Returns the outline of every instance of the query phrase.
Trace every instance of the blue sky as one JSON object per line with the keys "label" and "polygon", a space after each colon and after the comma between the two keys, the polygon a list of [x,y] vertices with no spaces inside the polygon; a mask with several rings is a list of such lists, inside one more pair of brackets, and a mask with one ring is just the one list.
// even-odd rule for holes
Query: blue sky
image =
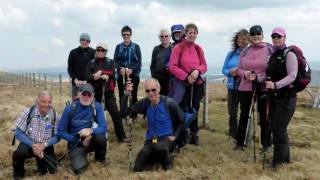
{"label": "blue sky", "polygon": [[196,1],[192,0],[177,1],[171,0],[154,1],[140,0],[129,0],[125,1],[119,0],[30,0],[26,1],[16,0],[0,0],[0,36],[2,41],[0,45],[0,69],[20,69],[46,67],[61,66],[66,65],[69,51],[79,45],[79,35],[83,32],[88,32],[92,39],[91,46],[93,47],[100,42],[106,42],[109,48],[108,56],[112,58],[116,44],[122,41],[120,33],[121,27],[127,24],[133,28],[133,40],[141,46],[144,66],[149,65],[153,47],[160,43],[157,36],[161,28],[170,28],[172,24],[193,22],[198,25],[199,33],[197,41],[204,49],[207,62],[210,66],[221,66],[227,52],[230,48],[230,40],[234,32],[242,28],[248,29],[251,25],[260,24],[264,28],[264,41],[271,42],[270,33],[274,27],[281,26],[287,30],[287,44],[295,44],[301,47],[309,61],[320,61],[320,56],[317,44],[320,39],[320,1],[314,0],[284,0],[280,1],[276,0],[235,0],[223,1],[201,0]]}

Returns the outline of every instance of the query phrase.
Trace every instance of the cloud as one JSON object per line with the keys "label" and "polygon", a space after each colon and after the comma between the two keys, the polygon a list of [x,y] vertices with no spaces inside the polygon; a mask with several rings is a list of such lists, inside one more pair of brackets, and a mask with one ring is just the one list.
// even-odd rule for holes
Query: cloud
{"label": "cloud", "polygon": [[8,6],[0,6],[0,26],[5,26],[3,27],[10,26],[17,26],[21,24],[26,22],[28,19],[28,17],[26,13],[22,10],[18,8],[14,7],[10,5],[6,5]]}
{"label": "cloud", "polygon": [[58,18],[53,18],[52,20],[52,24],[54,27],[58,27],[62,26],[62,19]]}
{"label": "cloud", "polygon": [[60,47],[65,47],[66,45],[66,44],[62,39],[58,38],[54,37],[56,38],[52,38],[51,43],[53,46]]}

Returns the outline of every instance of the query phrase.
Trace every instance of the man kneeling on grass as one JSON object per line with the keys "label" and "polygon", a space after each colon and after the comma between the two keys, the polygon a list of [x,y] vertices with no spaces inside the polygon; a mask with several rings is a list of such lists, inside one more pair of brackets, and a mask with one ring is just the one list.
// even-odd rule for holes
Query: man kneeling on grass
{"label": "man kneeling on grass", "polygon": [[[56,165],[51,162],[47,159],[55,160],[56,158],[53,145],[57,143],[59,139],[57,135],[57,127],[59,119],[56,114],[55,110],[51,106],[52,100],[52,96],[46,91],[40,91],[37,98],[36,102],[37,103],[30,108],[23,111],[17,119],[16,122],[15,136],[20,142],[20,143],[17,149],[13,154],[13,165],[14,179],[19,179],[24,177],[25,171],[24,167],[24,163],[27,158],[35,157],[37,162],[38,172],[43,175],[47,173],[48,171],[52,174],[56,172]],[[15,138],[12,144],[14,145]]]}
{"label": "man kneeling on grass", "polygon": [[132,90],[132,84],[129,82],[126,86],[126,93],[123,97],[121,103],[121,113],[124,117],[132,113],[141,114],[145,114],[147,118],[147,131],[145,136],[146,138],[143,148],[140,151],[137,156],[134,167],[134,171],[142,171],[146,169],[147,165],[156,161],[160,161],[163,169],[166,170],[172,167],[172,156],[169,152],[169,147],[171,143],[175,140],[179,133],[183,125],[183,113],[176,102],[172,99],[165,96],[162,96],[159,94],[160,90],[160,86],[158,80],[151,78],[146,80],[144,86],[147,97],[144,98],[136,103],[132,105],[128,108],[127,106],[128,96]]}
{"label": "man kneeling on grass", "polygon": [[79,87],[78,94],[79,100],[75,101],[71,104],[66,107],[62,115],[60,123],[58,129],[58,135],[62,138],[68,141],[68,152],[70,153],[71,165],[73,170],[75,174],[79,174],[83,172],[88,165],[87,158],[87,153],[95,150],[95,159],[100,162],[103,166],[106,165],[105,159],[107,142],[106,135],[107,127],[103,109],[100,103],[94,101],[94,91],[93,87],[89,84],[84,84]]}

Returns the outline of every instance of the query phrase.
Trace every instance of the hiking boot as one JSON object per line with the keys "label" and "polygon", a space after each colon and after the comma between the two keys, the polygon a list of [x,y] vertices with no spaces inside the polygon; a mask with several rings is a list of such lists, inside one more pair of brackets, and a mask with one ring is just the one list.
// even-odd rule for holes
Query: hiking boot
{"label": "hiking boot", "polygon": [[173,165],[172,167],[172,164],[169,164],[165,165],[162,167],[164,171],[166,171],[170,169],[172,169]]}
{"label": "hiking boot", "polygon": [[107,164],[106,160],[98,160],[96,161],[100,163],[102,167],[106,167],[107,165]]}
{"label": "hiking boot", "polygon": [[199,141],[199,137],[198,132],[191,132],[190,135],[191,133],[190,144],[192,144],[198,146],[200,145]]}

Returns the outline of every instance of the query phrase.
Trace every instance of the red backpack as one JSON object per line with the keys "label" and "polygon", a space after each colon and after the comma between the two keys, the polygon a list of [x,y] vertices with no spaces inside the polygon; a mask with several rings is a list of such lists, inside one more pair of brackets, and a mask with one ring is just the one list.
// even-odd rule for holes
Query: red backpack
{"label": "red backpack", "polygon": [[296,90],[296,92],[300,92],[300,91],[304,90],[311,81],[311,71],[310,67],[305,58],[301,49],[298,47],[294,45],[290,45],[285,51],[284,54],[284,58],[286,57],[287,53],[291,51],[292,52],[297,56],[298,65],[298,69],[296,78],[293,84]]}

